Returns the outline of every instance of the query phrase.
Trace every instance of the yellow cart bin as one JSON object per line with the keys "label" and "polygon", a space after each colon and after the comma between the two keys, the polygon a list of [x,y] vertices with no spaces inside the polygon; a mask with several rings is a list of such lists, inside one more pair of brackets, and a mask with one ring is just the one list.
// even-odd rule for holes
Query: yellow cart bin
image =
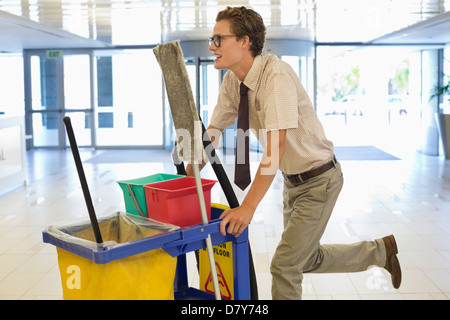
{"label": "yellow cart bin", "polygon": [[177,237],[171,231],[179,229],[179,227],[120,212],[98,220],[104,243],[96,244],[90,221],[69,226],[59,227],[51,226],[46,228],[43,234],[44,242],[54,244],[57,248],[59,266],[64,300],[122,300],[133,299],[169,300],[174,299],[174,291],[173,286],[177,262],[177,258],[170,255],[161,248],[165,242],[173,241],[172,237]]}

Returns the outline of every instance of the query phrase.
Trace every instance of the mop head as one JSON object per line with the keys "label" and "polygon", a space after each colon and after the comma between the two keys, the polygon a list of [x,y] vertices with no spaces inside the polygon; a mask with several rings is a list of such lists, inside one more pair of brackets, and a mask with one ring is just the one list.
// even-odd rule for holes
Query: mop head
{"label": "mop head", "polygon": [[173,41],[167,43],[158,45],[153,51],[160,66],[164,77],[165,84],[174,124],[176,131],[176,144],[178,151],[178,156],[181,161],[188,161],[201,163],[203,153],[202,134],[202,126],[196,108],[188,76],[182,51],[178,41]]}

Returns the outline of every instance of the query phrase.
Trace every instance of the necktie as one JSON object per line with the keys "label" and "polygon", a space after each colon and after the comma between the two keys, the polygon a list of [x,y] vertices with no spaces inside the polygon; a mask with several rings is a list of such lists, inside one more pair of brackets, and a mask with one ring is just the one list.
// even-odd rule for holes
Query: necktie
{"label": "necktie", "polygon": [[[250,183],[251,179],[250,175],[249,154],[249,120],[248,89],[242,81],[240,88],[240,100],[238,113],[237,132],[236,140],[235,169],[235,183],[240,189],[244,190]],[[242,143],[244,140],[244,157],[242,157]]]}

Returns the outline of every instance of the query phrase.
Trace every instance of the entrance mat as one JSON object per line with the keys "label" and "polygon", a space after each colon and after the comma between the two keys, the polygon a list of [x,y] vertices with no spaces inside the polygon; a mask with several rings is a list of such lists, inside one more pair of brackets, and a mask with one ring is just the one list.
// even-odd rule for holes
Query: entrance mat
{"label": "entrance mat", "polygon": [[375,147],[371,146],[353,146],[351,147],[335,147],[335,154],[338,161],[343,160],[341,161],[348,160],[400,160],[400,159]]}
{"label": "entrance mat", "polygon": [[122,150],[106,150],[101,152],[100,154],[96,155],[85,161],[87,163],[137,163],[168,162],[172,162],[171,153],[165,150],[146,150],[124,149]]}

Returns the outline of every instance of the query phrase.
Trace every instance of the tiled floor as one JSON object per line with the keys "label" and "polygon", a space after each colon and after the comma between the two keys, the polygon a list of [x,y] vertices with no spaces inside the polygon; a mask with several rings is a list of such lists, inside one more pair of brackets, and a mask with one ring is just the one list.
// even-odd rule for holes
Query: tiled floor
{"label": "tiled floor", "polygon": [[[429,157],[417,154],[407,160],[387,161],[341,161],[345,180],[344,187],[323,239],[323,243],[346,243],[377,238],[394,233],[400,250],[399,257],[403,270],[403,282],[399,290],[393,290],[387,271],[374,267],[365,272],[350,274],[306,274],[304,281],[304,299],[450,299],[450,162],[438,157]],[[71,223],[88,217],[83,196],[70,151],[38,151],[28,152],[29,172],[30,181],[27,187],[16,189],[0,197],[0,299],[62,299],[62,294],[55,248],[42,242],[42,229],[50,224]],[[116,152],[123,156],[124,163],[91,161],[84,161],[84,167],[98,217],[124,209],[121,191],[115,181],[159,173],[176,173],[168,154],[159,155],[154,162],[135,163],[127,158],[127,150]],[[257,276],[260,299],[270,299],[271,276],[269,270],[270,261],[281,235],[282,229],[281,202],[282,178],[278,175],[275,182],[258,209],[250,226],[250,238]],[[217,184],[212,191],[212,201],[227,204]],[[105,151],[81,151],[82,159],[86,160]],[[199,280],[190,257],[190,276],[192,283]],[[216,178],[209,166],[202,173],[203,178]],[[231,177],[232,166],[230,161],[224,158],[224,166]],[[243,193],[236,189],[237,198],[242,199]],[[252,169],[257,170],[255,161]]]}

